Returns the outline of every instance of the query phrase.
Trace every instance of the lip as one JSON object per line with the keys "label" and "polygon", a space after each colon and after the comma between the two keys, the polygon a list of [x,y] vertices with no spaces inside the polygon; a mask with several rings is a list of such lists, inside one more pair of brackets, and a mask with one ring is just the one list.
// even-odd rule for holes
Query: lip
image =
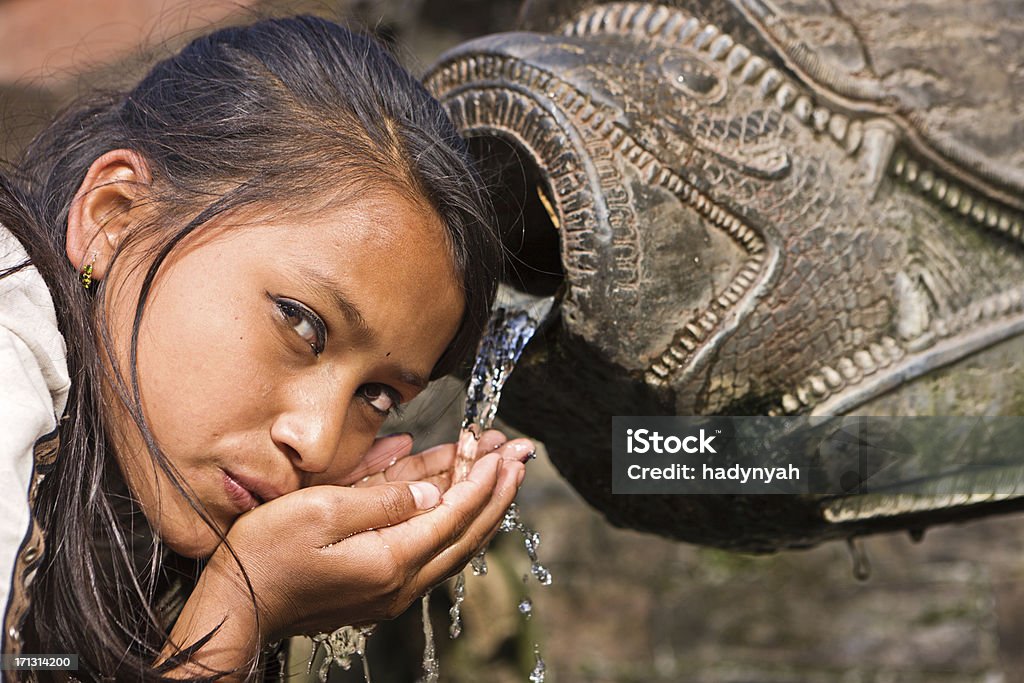
{"label": "lip", "polygon": [[222,482],[229,499],[242,512],[246,512],[256,507],[261,502],[250,490],[245,487],[226,471],[222,471]]}
{"label": "lip", "polygon": [[224,487],[229,497],[241,511],[248,511],[259,505],[282,495],[272,486],[256,478],[222,469]]}

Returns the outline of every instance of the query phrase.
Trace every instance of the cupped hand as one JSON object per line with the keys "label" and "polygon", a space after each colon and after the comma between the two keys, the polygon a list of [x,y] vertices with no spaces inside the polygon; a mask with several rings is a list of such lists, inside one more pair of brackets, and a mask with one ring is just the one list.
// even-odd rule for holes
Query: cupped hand
{"label": "cupped hand", "polygon": [[[497,432],[486,435],[486,446],[492,451],[478,459],[466,480],[447,488],[445,477],[454,459],[454,445],[440,446],[413,457],[406,453],[356,487],[324,485],[299,490],[264,504],[239,518],[227,533],[235,558],[223,543],[209,560],[201,579],[205,602],[197,590],[190,599],[172,635],[174,642],[187,645],[190,635],[203,635],[202,624],[216,624],[219,615],[235,622],[225,633],[242,632],[248,645],[263,644],[291,635],[333,630],[341,625],[369,623],[395,617],[431,587],[461,570],[495,532],[525,475],[524,462],[532,448],[526,440],[507,441]],[[256,600],[259,628],[255,623],[251,598],[236,558],[244,566]]]}
{"label": "cupped hand", "polygon": [[[356,470],[334,483],[342,485],[373,486],[392,481],[427,481],[436,485],[442,492],[450,486],[456,455],[456,443],[446,443],[433,447],[415,455],[411,455],[413,440],[410,434],[398,434],[378,438],[363,458]],[[488,430],[482,434],[478,451],[478,458],[500,448],[504,457],[524,461],[536,451],[533,442],[524,438],[510,440],[499,430]]]}

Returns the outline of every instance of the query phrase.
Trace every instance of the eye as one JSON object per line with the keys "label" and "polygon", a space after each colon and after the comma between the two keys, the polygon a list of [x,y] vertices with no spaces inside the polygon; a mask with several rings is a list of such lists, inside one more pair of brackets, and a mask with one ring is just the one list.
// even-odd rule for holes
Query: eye
{"label": "eye", "polygon": [[309,308],[299,302],[286,298],[274,297],[274,301],[284,320],[311,348],[315,355],[319,356],[323,352],[326,341],[326,327],[321,318]]}
{"label": "eye", "polygon": [[385,385],[377,383],[369,383],[361,386],[358,391],[358,395],[377,412],[385,416],[393,412],[398,412],[401,400],[401,398],[395,390]]}

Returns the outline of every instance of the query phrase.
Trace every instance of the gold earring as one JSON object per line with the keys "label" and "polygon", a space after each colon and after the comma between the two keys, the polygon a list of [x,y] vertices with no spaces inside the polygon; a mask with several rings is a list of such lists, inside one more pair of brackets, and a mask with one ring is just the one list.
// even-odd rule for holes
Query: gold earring
{"label": "gold earring", "polygon": [[91,261],[82,267],[79,277],[81,283],[86,290],[90,288],[92,281],[93,265],[96,259],[96,255],[93,254]]}

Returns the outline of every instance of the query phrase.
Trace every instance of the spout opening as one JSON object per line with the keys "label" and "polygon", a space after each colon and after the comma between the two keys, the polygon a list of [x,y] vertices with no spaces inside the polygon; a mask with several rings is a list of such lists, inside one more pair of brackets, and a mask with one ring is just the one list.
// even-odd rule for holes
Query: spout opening
{"label": "spout opening", "polygon": [[468,143],[490,192],[506,260],[504,283],[529,295],[544,297],[557,294],[567,276],[562,262],[558,215],[550,185],[538,160],[515,139],[491,132],[470,137]]}

